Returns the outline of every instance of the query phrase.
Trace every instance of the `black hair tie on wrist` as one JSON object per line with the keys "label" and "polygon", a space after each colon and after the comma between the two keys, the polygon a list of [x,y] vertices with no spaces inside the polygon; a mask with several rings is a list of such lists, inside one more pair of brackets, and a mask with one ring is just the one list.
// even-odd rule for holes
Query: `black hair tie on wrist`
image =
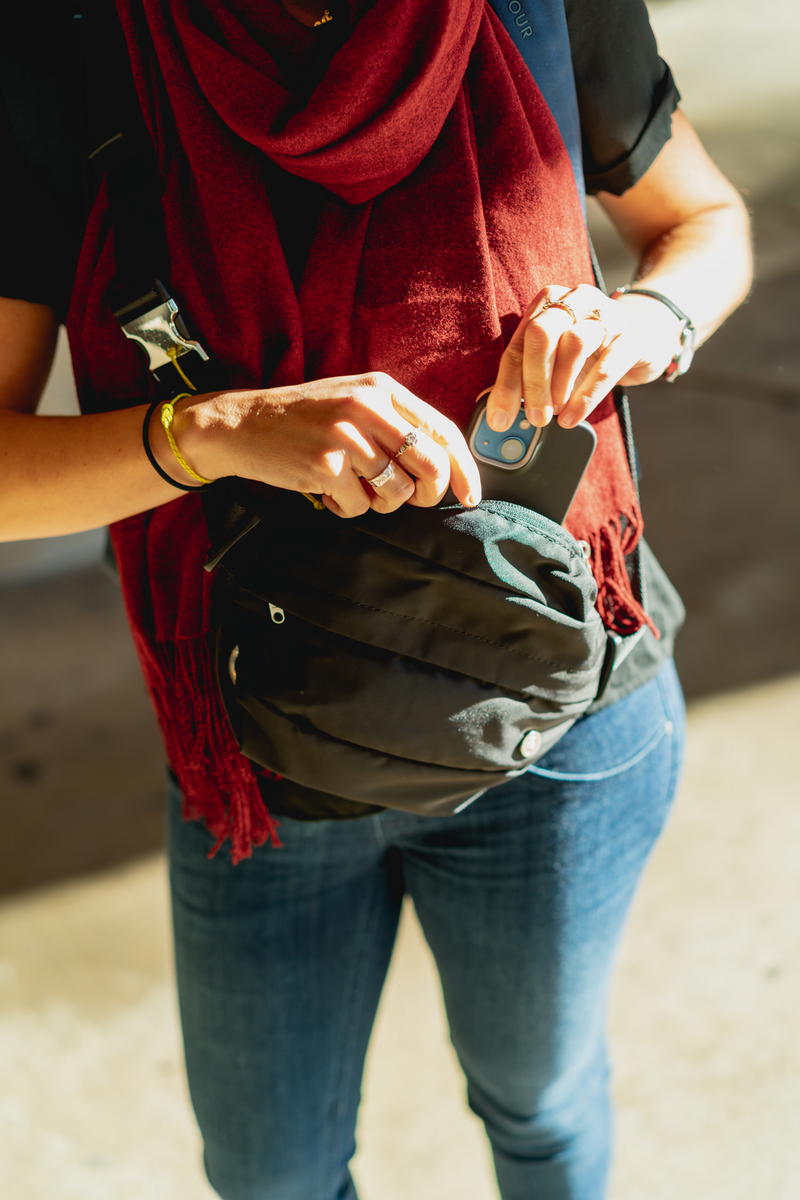
{"label": "black hair tie on wrist", "polygon": [[616,289],[611,295],[612,300],[624,295],[641,295],[652,298],[666,306],[680,321],[679,347],[661,377],[667,382],[673,382],[687,371],[693,359],[695,349],[696,329],[690,317],[669,298],[658,291],[633,285],[625,285]]}
{"label": "black hair tie on wrist", "polygon": [[176,480],[163,469],[157,460],[150,444],[149,430],[152,417],[157,408],[161,406],[163,400],[157,399],[149,405],[144,418],[142,430],[142,439],[145,452],[150,463],[160,477],[175,488],[187,492],[205,490],[209,484],[193,485],[184,484]]}

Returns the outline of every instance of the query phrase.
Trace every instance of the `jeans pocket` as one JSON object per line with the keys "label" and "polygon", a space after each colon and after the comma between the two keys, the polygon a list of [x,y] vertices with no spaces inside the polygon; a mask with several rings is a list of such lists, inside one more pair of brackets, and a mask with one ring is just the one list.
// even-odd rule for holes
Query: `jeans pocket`
{"label": "jeans pocket", "polygon": [[664,739],[676,733],[678,724],[682,722],[682,699],[673,664],[669,661],[656,677],[605,709],[580,719],[549,753],[528,769],[530,773],[545,779],[575,782],[595,782],[621,775],[646,759]]}

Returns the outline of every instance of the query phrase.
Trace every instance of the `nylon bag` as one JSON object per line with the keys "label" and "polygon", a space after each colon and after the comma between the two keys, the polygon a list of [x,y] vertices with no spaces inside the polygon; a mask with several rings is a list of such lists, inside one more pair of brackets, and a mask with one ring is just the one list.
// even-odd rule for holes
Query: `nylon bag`
{"label": "nylon bag", "polygon": [[297,788],[372,805],[440,815],[455,812],[493,786],[521,773],[546,752],[602,692],[613,658],[613,642],[595,609],[596,585],[581,547],[563,527],[520,505],[487,499],[474,509],[446,503],[430,509],[405,506],[389,516],[371,512],[347,521],[314,507],[298,494],[276,490],[239,508],[226,542],[208,566],[218,569],[217,666],[224,703],[243,754],[281,777],[284,796]]}

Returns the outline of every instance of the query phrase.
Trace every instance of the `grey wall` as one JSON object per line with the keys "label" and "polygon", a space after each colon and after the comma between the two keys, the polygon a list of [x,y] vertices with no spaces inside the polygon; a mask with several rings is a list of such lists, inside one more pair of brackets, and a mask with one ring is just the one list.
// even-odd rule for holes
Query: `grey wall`
{"label": "grey wall", "polygon": [[[101,529],[64,537],[40,539],[13,543],[0,543],[0,587],[32,581],[97,562],[102,550],[104,536]],[[70,415],[78,412],[70,360],[65,334],[62,329],[53,371],[40,406],[40,411],[47,414]]]}

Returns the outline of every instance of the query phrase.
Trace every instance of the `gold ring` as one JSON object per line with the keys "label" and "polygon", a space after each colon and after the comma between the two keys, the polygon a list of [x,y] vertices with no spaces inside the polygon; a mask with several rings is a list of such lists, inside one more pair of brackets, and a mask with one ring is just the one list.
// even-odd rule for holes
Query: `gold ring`
{"label": "gold ring", "polygon": [[395,471],[393,462],[391,458],[386,467],[376,476],[367,480],[371,487],[378,488],[386,484],[393,478]]}
{"label": "gold ring", "polygon": [[392,457],[396,460],[404,454],[408,449],[417,444],[418,438],[416,431],[412,430],[406,436],[400,447]]}
{"label": "gold ring", "polygon": [[607,325],[602,321],[602,315],[599,309],[595,309],[587,313],[583,320],[600,322],[599,323],[602,329],[602,337],[599,349],[605,348],[608,335]]}
{"label": "gold ring", "polygon": [[573,323],[577,323],[577,318],[573,309],[563,300],[553,301],[548,299],[544,303],[540,311],[542,312],[549,308],[555,307],[560,308],[567,312],[571,318]]}

